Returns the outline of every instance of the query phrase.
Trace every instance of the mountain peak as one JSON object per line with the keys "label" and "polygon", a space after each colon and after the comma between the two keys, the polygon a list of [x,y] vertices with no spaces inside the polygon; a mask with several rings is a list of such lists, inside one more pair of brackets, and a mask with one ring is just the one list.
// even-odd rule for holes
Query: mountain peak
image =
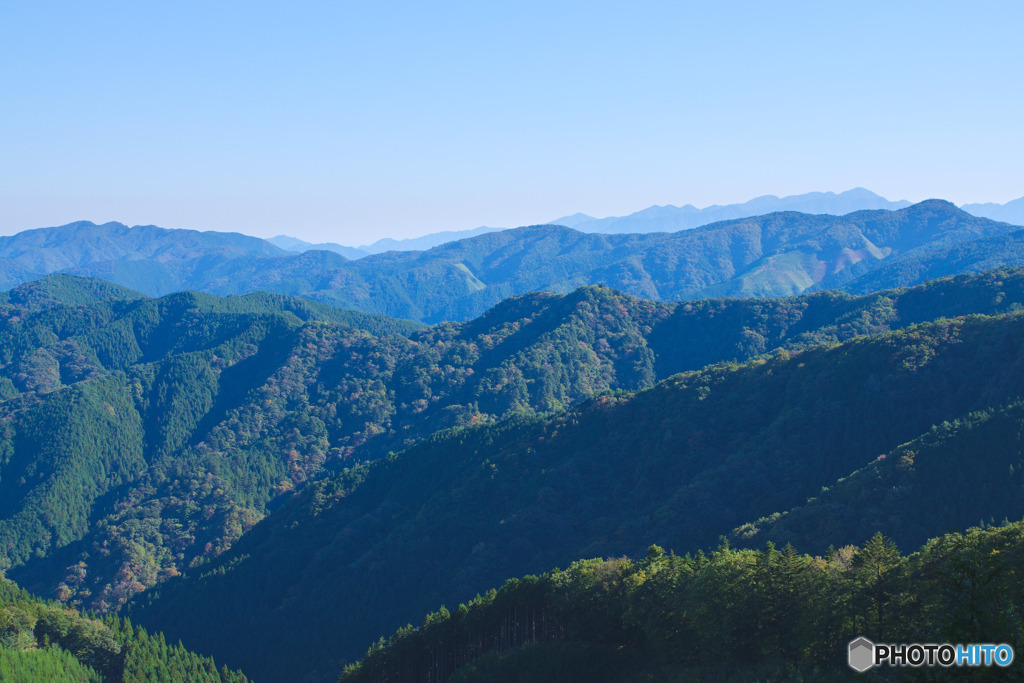
{"label": "mountain peak", "polygon": [[909,212],[936,211],[947,212],[959,214],[965,214],[965,212],[953,203],[944,199],[932,198],[917,203],[901,210]]}
{"label": "mountain peak", "polygon": [[553,224],[566,226],[570,228],[585,222],[597,220],[596,218],[587,214],[580,212],[576,212],[576,213],[556,219],[550,222]]}

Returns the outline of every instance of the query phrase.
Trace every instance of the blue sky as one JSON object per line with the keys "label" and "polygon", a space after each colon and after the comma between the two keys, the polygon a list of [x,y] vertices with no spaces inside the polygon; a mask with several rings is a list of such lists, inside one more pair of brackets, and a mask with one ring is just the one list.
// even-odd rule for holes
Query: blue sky
{"label": "blue sky", "polygon": [[1024,2],[613,3],[71,2],[3,3],[0,16],[0,234],[82,219],[295,236],[353,244],[444,230],[537,223],[579,210],[596,216],[621,215],[655,204],[726,204],[764,195],[866,187],[891,199],[947,198],[957,203],[1010,200],[1024,195],[1024,40]]}

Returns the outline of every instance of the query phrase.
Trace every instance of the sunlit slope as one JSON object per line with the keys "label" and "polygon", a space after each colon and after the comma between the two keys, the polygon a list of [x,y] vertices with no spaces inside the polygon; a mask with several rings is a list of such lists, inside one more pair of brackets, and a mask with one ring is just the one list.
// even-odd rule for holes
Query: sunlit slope
{"label": "sunlit slope", "polygon": [[653,545],[635,560],[627,558],[579,560],[564,569],[513,579],[457,607],[437,609],[370,647],[360,663],[347,666],[340,683],[449,680],[454,683],[534,681],[540,683],[570,681],[853,681],[880,674],[903,680],[1020,680],[1024,667],[1015,656],[1007,667],[927,666],[921,669],[884,667],[859,675],[848,666],[848,643],[865,636],[875,643],[1003,643],[1019,653],[1024,644],[1016,617],[1024,605],[1021,583],[1024,558],[1024,521],[983,530],[977,528],[930,539],[911,555],[883,535],[814,556],[801,554],[791,546],[738,550],[725,546],[678,556]]}
{"label": "sunlit slope", "polygon": [[240,672],[217,666],[212,659],[167,642],[161,633],[151,634],[125,620],[110,616],[101,619],[50,601],[44,601],[20,589],[13,583],[0,577],[0,680],[21,683],[100,683],[104,681],[187,681],[197,683],[243,683],[248,679]]}

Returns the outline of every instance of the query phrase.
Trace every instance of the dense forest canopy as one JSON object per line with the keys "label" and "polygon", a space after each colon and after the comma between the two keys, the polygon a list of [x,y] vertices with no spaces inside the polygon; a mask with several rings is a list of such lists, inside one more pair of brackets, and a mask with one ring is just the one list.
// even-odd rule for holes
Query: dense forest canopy
{"label": "dense forest canopy", "polygon": [[211,658],[195,654],[178,644],[167,643],[162,634],[150,634],[143,628],[133,626],[129,620],[110,615],[100,618],[86,615],[55,602],[40,600],[0,576],[0,680],[22,683],[86,682],[183,681],[198,683],[244,683],[247,679],[242,673],[217,666]]}
{"label": "dense forest canopy", "polygon": [[[847,665],[847,643],[862,636],[876,643],[1005,643],[1022,652],[1024,637],[1019,618],[1024,602],[1024,521],[935,537],[906,557],[892,541],[879,532],[859,546],[848,545],[817,556],[799,554],[791,544],[780,548],[769,541],[760,549],[737,550],[723,544],[713,551],[676,556],[653,544],[642,558],[577,560],[565,569],[511,580],[450,610],[445,606],[373,645],[360,662],[346,667],[340,683],[399,681],[626,681],[826,681],[859,679]],[[1019,680],[1024,668],[1017,660],[1008,669],[967,667],[873,670],[881,680]]]}

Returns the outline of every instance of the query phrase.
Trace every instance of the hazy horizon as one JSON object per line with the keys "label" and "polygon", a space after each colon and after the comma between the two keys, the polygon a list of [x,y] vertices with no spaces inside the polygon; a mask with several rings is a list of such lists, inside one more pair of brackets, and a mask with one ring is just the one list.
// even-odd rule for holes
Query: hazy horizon
{"label": "hazy horizon", "polygon": [[1024,132],[1018,122],[1024,95],[1012,84],[1024,64],[1024,49],[1014,32],[1024,18],[1021,4],[891,6],[885,3],[704,6],[516,3],[377,6],[319,2],[295,5],[179,3],[160,7],[117,2],[98,5],[14,5],[4,9],[3,84],[9,105],[0,114],[2,234],[82,220],[239,232],[264,237],[286,234],[308,241],[356,245],[487,225],[514,227],[581,212],[595,217],[620,216],[654,205],[726,205],[769,194],[779,196],[863,187],[892,200],[947,199],[955,203],[1003,203],[1024,196]]}
{"label": "hazy horizon", "polygon": [[[574,212],[563,216],[534,221],[517,225],[503,226],[487,225],[460,227],[455,227],[427,232],[411,233],[404,237],[394,237],[390,235],[381,235],[368,242],[346,243],[331,239],[308,239],[301,235],[282,232],[271,234],[258,234],[241,230],[230,230],[213,227],[172,226],[148,222],[131,223],[113,218],[106,220],[94,220],[90,218],[80,218],[51,225],[25,227],[24,230],[57,227],[83,221],[99,225],[110,222],[119,223],[131,227],[154,226],[159,228],[238,233],[270,240],[279,237],[297,239],[307,243],[316,244],[333,243],[357,249],[370,246],[379,241],[407,241],[445,233],[463,233],[486,229],[497,230],[557,222],[559,218],[586,213]],[[808,194],[839,195],[857,190],[864,190],[881,198],[894,203],[907,200],[888,197],[873,192],[868,188],[860,186],[841,191],[817,190],[782,196],[768,194],[749,198],[733,204],[740,205],[760,199],[775,198],[783,200]],[[655,207],[662,208],[672,206],[679,208],[693,204],[687,203],[639,207],[621,216],[589,216],[596,220],[625,217]],[[695,207],[698,211],[702,211],[728,205],[715,204]],[[909,203],[913,204],[930,199],[946,199],[942,197],[926,197]],[[960,207],[984,203],[980,202],[968,202],[961,204],[953,203]],[[0,236],[14,235],[22,229],[9,232],[2,232]],[[999,202],[1000,206],[1008,202]]]}

